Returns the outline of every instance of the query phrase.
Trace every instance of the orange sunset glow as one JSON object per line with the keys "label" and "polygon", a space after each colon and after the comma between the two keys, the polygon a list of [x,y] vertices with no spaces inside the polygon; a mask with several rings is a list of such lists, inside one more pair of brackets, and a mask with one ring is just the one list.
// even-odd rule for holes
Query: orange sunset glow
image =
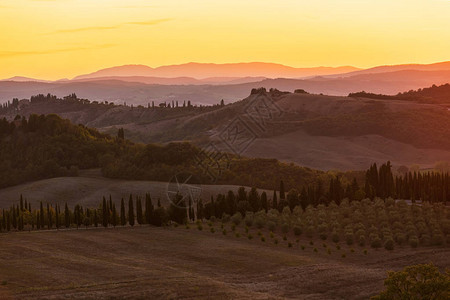
{"label": "orange sunset glow", "polygon": [[157,0],[153,1],[81,0],[1,0],[0,5],[0,79],[19,75],[51,80],[66,78],[108,67],[127,64],[144,64],[152,67],[190,62],[226,63],[237,62],[272,62],[297,67],[330,66],[353,66],[363,68],[386,64],[417,63],[429,63],[447,60],[450,52],[450,1],[444,0],[341,0],[301,1],[297,0],[259,1]]}

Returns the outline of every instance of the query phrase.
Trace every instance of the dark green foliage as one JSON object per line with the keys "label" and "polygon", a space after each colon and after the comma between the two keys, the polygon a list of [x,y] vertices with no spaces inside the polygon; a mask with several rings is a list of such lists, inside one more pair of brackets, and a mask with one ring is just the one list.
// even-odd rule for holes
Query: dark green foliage
{"label": "dark green foliage", "polygon": [[142,209],[141,198],[139,197],[137,197],[136,202],[136,215],[138,224],[140,225],[144,224],[144,218]]}
{"label": "dark green foliage", "polygon": [[153,214],[154,208],[150,194],[147,193],[145,197],[145,223],[150,224],[151,224],[151,219]]}
{"label": "dark green foliage", "polygon": [[170,204],[169,211],[169,219],[180,224],[181,224],[185,223],[187,219],[187,215],[186,204],[182,196],[183,195],[181,195],[177,193],[173,198]]}
{"label": "dark green foliage", "polygon": [[115,205],[113,202],[112,206],[111,221],[111,225],[112,223],[113,227],[116,227],[118,222],[118,217]]}
{"label": "dark green foliage", "polygon": [[386,290],[379,295],[372,298],[373,300],[396,299],[448,299],[450,287],[450,273],[448,272],[441,274],[438,268],[431,264],[424,264],[422,265],[416,265],[405,267],[402,271],[394,272],[389,272],[387,278],[384,283]]}
{"label": "dark green foliage", "polygon": [[134,226],[135,222],[134,206],[133,203],[132,195],[130,194],[129,202],[128,217],[128,222],[130,226]]}
{"label": "dark green foliage", "polygon": [[124,226],[125,226],[127,221],[126,216],[124,200],[122,197],[121,202],[120,219],[121,225]]}

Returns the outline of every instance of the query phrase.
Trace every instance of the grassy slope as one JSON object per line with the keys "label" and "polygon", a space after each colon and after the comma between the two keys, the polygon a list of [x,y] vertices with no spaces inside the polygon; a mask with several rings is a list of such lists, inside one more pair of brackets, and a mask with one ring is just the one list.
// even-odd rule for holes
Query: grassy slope
{"label": "grassy slope", "polygon": [[[122,197],[127,201],[130,194],[145,196],[146,193],[150,193],[155,206],[159,197],[162,205],[168,205],[167,194],[167,182],[143,181],[119,180],[105,178],[100,175],[98,170],[88,170],[81,172],[79,177],[63,177],[41,180],[27,183],[11,187],[0,189],[0,208],[7,208],[18,201],[20,194],[31,203],[34,208],[38,207],[40,201],[63,204],[66,202],[71,206],[78,204],[91,207],[96,206],[101,202],[103,196],[107,197],[112,196],[112,198],[117,205]],[[235,193],[240,186],[226,185],[202,185],[202,199],[209,200],[212,194],[214,196],[220,193],[225,193],[232,189]],[[270,198],[273,192],[267,191]]]}
{"label": "grassy slope", "polygon": [[[436,105],[397,100],[386,100],[301,94],[291,94],[276,98],[278,104],[286,113],[263,133],[244,155],[275,158],[323,170],[336,169],[364,169],[374,162],[391,160],[396,165],[405,165],[420,164],[428,167],[439,161],[450,161],[450,150],[446,141],[450,140],[446,126],[438,126],[447,120],[448,111],[443,107]],[[158,142],[177,141],[187,139],[202,145],[207,144],[208,137],[214,139],[237,116],[243,115],[245,105],[256,98],[254,94],[243,101],[211,111],[189,110],[152,110],[135,108],[83,105],[70,107],[39,104],[28,108],[20,113],[27,115],[32,112],[47,113],[54,112],[77,123],[82,123],[115,135],[118,127],[125,127],[126,137],[139,142]],[[440,148],[439,152],[431,148]]]}
{"label": "grassy slope", "polygon": [[[133,228],[101,229],[0,234],[0,282],[5,282],[0,288],[0,298],[16,297],[22,299],[64,298],[68,299],[135,298],[231,299],[303,298],[312,299],[366,299],[382,290],[386,270],[398,270],[406,265],[433,262],[442,269],[449,264],[449,248],[397,249],[393,252],[369,250],[369,255],[363,255],[361,247],[355,246],[356,252],[352,254],[346,245],[339,251],[332,247],[332,254],[328,255],[318,240],[312,247],[303,236],[293,248],[287,248],[287,242],[280,240],[280,245],[274,245],[269,238],[265,244],[256,238],[249,240],[243,237],[237,238],[229,234],[225,236],[217,232],[213,234],[205,230],[201,232],[196,229],[172,228],[157,228],[144,226]],[[304,252],[299,248],[300,244],[306,245]],[[313,247],[317,247],[319,252],[313,253]],[[340,256],[346,252],[346,259]]]}

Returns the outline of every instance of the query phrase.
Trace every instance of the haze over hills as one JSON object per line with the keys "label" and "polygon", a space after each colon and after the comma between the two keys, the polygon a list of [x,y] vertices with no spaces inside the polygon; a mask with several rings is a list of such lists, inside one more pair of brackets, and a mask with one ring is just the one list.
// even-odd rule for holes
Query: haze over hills
{"label": "haze over hills", "polygon": [[117,76],[140,76],[163,77],[180,77],[185,76],[200,79],[212,77],[263,77],[276,78],[280,77],[293,78],[334,74],[339,73],[344,73],[359,70],[358,68],[349,66],[339,67],[326,67],[298,68],[272,63],[252,62],[254,63],[235,63],[223,64],[201,63],[189,63],[177,65],[170,65],[153,68],[143,65],[128,65],[113,67],[101,70],[88,74],[78,76],[73,79],[77,80],[80,79],[104,77]]}
{"label": "haze over hills", "polygon": [[409,70],[426,71],[439,71],[450,70],[450,60],[445,62],[441,62],[430,64],[408,64],[392,65],[378,66],[362,70],[358,70],[350,72],[345,74],[331,75],[328,77],[346,77],[363,74],[372,74],[392,72],[399,71]]}
{"label": "haze over hills", "polygon": [[[97,128],[102,131],[115,135],[120,127],[124,127],[127,138],[139,142],[153,142],[164,143],[174,141],[188,140],[203,147],[212,141],[223,150],[229,151],[220,139],[220,134],[233,119],[242,114],[246,106],[263,97],[270,97],[286,113],[281,117],[270,121],[264,133],[259,130],[256,139],[242,155],[257,157],[274,158],[321,170],[338,169],[343,170],[364,169],[374,162],[392,161],[394,165],[407,165],[418,164],[424,167],[433,167],[438,161],[450,161],[450,121],[448,109],[441,105],[409,100],[385,99],[372,99],[360,97],[342,97],[295,93],[266,92],[261,95],[253,94],[231,105],[202,108],[154,108],[106,105],[108,104],[88,104],[66,101],[53,102],[41,101],[31,103],[21,102],[19,111],[11,111],[2,115],[11,120],[18,114],[22,115],[55,113],[75,123]],[[447,85],[436,89],[442,99],[447,92]]]}
{"label": "haze over hills", "polygon": [[101,70],[90,74],[78,76],[71,80],[65,79],[52,82],[23,77],[16,77],[0,81],[0,103],[17,98],[28,98],[33,95],[50,93],[61,97],[75,92],[80,97],[92,100],[144,105],[154,101],[158,104],[165,101],[190,101],[195,104],[209,105],[219,103],[223,98],[226,103],[237,101],[247,96],[249,90],[260,87],[273,88],[292,92],[296,89],[303,89],[312,93],[343,96],[363,90],[367,92],[394,95],[398,93],[434,84],[438,85],[450,82],[450,61],[428,65],[413,64],[377,67],[365,70],[358,70],[352,67],[329,68],[325,67],[313,68],[294,68],[277,64],[263,63],[219,64],[205,64],[193,63],[153,68],[141,65],[120,66]]}

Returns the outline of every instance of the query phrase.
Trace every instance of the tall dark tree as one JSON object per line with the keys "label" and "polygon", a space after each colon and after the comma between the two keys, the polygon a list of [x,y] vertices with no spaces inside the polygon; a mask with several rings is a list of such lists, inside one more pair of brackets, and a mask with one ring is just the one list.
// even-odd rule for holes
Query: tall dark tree
{"label": "tall dark tree", "polygon": [[285,191],[284,182],[282,179],[280,182],[280,199],[285,199]]}
{"label": "tall dark tree", "polygon": [[117,226],[118,217],[116,209],[114,202],[112,205],[112,209],[111,222],[114,228]]}
{"label": "tall dark tree", "polygon": [[129,203],[128,218],[128,222],[130,226],[134,226],[135,222],[135,218],[134,211],[132,195],[130,193]]}
{"label": "tall dark tree", "polygon": [[143,216],[141,200],[140,197],[137,197],[136,200],[136,211],[137,221],[139,225],[140,225],[144,224],[144,220]]}
{"label": "tall dark tree", "polygon": [[105,227],[107,227],[109,222],[108,217],[109,214],[105,197],[103,197],[102,208],[102,225]]}
{"label": "tall dark tree", "polygon": [[120,217],[120,221],[122,226],[125,226],[127,222],[126,215],[124,200],[122,197],[121,202],[121,206]]}
{"label": "tall dark tree", "polygon": [[151,197],[149,193],[146,194],[145,207],[145,221],[147,224],[151,224],[151,218],[153,214],[154,208]]}

